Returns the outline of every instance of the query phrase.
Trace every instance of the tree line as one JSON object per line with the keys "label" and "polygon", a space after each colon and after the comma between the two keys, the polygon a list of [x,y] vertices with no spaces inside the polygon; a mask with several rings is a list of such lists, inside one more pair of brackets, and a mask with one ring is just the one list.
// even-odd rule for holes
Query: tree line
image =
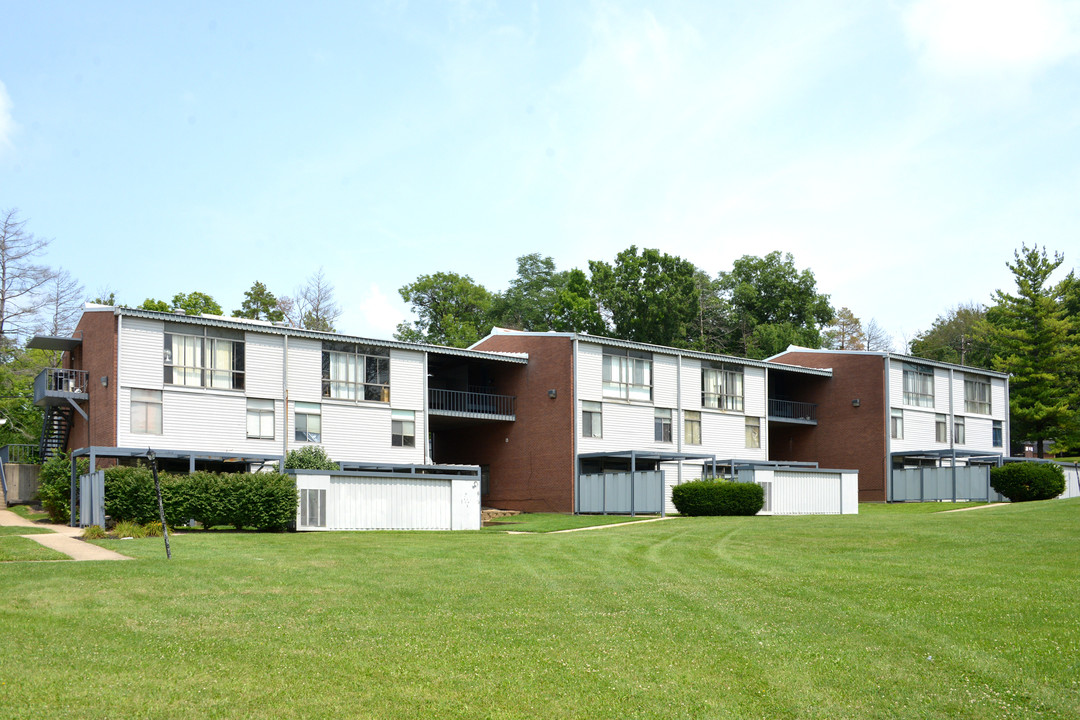
{"label": "tree line", "polygon": [[[848,307],[833,308],[829,295],[819,292],[813,271],[797,267],[791,254],[775,251],[761,257],[745,255],[714,275],[685,259],[653,249],[630,246],[611,261],[591,260],[587,269],[558,270],[553,258],[535,252],[517,258],[517,272],[503,292],[492,292],[467,275],[448,271],[425,274],[398,290],[414,318],[398,325],[394,337],[403,341],[465,347],[486,336],[496,326],[528,331],[578,332],[743,357],[766,358],[792,346],[892,352],[892,337],[873,319],[864,324]],[[995,290],[988,305],[961,303],[942,313],[929,328],[916,334],[906,349],[913,356],[1010,373],[1012,436],[1018,441],[1056,441],[1059,450],[1080,447],[1080,282],[1072,271],[1056,283],[1050,277],[1064,264],[1064,255],[1023,245],[1007,265],[1015,278],[1015,291]],[[59,354],[25,349],[24,342],[31,334],[66,335],[73,329],[87,298],[82,286],[64,269],[51,269],[36,262],[50,241],[34,236],[16,210],[0,211],[0,423],[0,444],[38,441],[42,415],[32,404],[31,382],[41,367],[58,364]],[[321,268],[290,295],[276,295],[256,280],[231,316],[275,322],[311,330],[334,331],[342,313],[331,284]],[[223,308],[207,292],[177,292],[170,301],[148,298],[134,308],[224,316]],[[107,287],[89,301],[122,306]]]}

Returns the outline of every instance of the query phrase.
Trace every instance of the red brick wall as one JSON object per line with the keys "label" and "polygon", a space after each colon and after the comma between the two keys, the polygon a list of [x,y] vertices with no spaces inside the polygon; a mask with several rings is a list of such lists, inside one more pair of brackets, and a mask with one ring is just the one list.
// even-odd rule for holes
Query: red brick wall
{"label": "red brick wall", "polygon": [[[574,512],[573,399],[572,339],[558,336],[493,336],[477,347],[482,350],[529,353],[529,363],[508,373],[498,392],[516,396],[516,420],[512,423],[476,425],[456,431],[436,435],[435,462],[457,462],[490,465],[489,494],[483,497],[484,505],[525,511]],[[550,399],[547,391],[556,389],[557,398]]]}
{"label": "red brick wall", "polygon": [[[805,401],[817,403],[818,425],[797,428],[770,425],[770,460],[817,461],[822,468],[859,469],[859,501],[886,501],[885,459],[886,447],[886,423],[884,359],[878,355],[789,352],[775,359],[779,362],[821,368],[833,368],[833,377],[823,383],[808,383]],[[852,399],[860,399],[860,407],[853,407]]]}
{"label": "red brick wall", "polygon": [[[89,416],[89,435],[86,421],[76,412],[68,444],[68,450],[94,445],[116,447],[117,342],[116,323],[118,318],[111,312],[85,312],[72,336],[82,336],[83,343],[65,358],[65,366],[88,371],[89,379],[88,387],[89,401],[82,406]],[[108,387],[102,387],[101,377],[108,377]]]}

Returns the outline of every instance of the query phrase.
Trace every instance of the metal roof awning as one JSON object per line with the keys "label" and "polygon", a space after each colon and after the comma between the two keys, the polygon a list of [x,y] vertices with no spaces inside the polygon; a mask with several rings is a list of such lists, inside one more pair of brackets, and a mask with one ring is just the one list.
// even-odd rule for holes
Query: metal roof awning
{"label": "metal roof awning", "polygon": [[258,464],[279,463],[283,459],[281,455],[257,455],[228,452],[213,452],[194,450],[160,449],[156,448],[121,448],[105,446],[93,446],[75,449],[71,454],[73,458],[81,457],[100,458],[146,458],[149,451],[153,451],[157,459],[185,459],[193,463],[197,460]]}
{"label": "metal roof awning", "polygon": [[26,347],[33,349],[68,352],[82,344],[82,338],[37,335],[27,342]]}
{"label": "metal roof awning", "polygon": [[892,452],[890,456],[897,457],[932,459],[949,458],[954,457],[968,459],[997,459],[1003,457],[1003,453],[997,453],[985,451],[963,450],[954,450],[944,449],[942,450],[919,450],[897,451]]}
{"label": "metal roof awning", "polygon": [[577,456],[581,459],[610,458],[618,458],[652,460],[663,462],[672,462],[686,460],[715,460],[715,454],[670,452],[649,450],[623,450],[621,451],[614,451],[582,453]]}

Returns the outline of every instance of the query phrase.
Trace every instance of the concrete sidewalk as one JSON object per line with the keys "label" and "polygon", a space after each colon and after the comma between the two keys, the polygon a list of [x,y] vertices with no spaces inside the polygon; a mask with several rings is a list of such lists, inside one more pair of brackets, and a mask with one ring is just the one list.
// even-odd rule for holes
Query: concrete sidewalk
{"label": "concrete sidewalk", "polygon": [[9,510],[3,509],[0,513],[0,526],[43,528],[50,530],[50,533],[44,533],[21,535],[42,545],[67,555],[72,559],[78,561],[110,560],[130,560],[131,558],[118,553],[81,540],[82,528],[31,522]]}

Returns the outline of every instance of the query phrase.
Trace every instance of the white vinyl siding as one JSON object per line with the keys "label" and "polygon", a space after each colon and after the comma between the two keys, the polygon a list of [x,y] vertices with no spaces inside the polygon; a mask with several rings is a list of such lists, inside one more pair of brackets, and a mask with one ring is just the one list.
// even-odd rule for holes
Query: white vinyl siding
{"label": "white vinyl siding", "polygon": [[[164,354],[163,350],[164,334],[162,322],[138,318],[124,317],[120,338],[120,365],[123,375],[119,379],[119,385],[149,389],[163,389]],[[120,427],[128,427],[126,423]]]}
{"label": "white vinyl siding", "polygon": [[249,332],[245,334],[246,354],[246,376],[245,381],[246,393],[249,397],[264,398],[281,398],[283,389],[283,337]]}
{"label": "white vinyl siding", "polygon": [[[275,436],[279,439],[248,439],[247,434],[247,397],[234,393],[213,393],[198,389],[177,388],[164,390],[162,394],[162,434],[154,438],[154,448],[276,455],[281,454],[280,432],[281,402],[275,402]],[[142,447],[146,445],[146,435],[130,433],[130,388],[120,388],[120,394],[117,443],[119,447]]]}
{"label": "white vinyl siding", "polygon": [[653,403],[656,407],[673,408],[677,406],[677,396],[678,374],[677,358],[673,356],[654,354],[653,359]]}
{"label": "white vinyl siding", "polygon": [[577,394],[580,399],[599,402],[603,400],[602,383],[602,347],[592,343],[579,342],[577,357]]}
{"label": "white vinyl siding", "polygon": [[702,408],[701,376],[701,363],[698,359],[682,358],[682,375],[681,392],[682,406],[684,410],[698,410]]}
{"label": "white vinyl siding", "polygon": [[423,389],[424,385],[424,354],[420,352],[414,352],[399,350],[391,350],[390,361],[391,402],[392,408],[422,411],[424,407]]}
{"label": "white vinyl siding", "polygon": [[322,382],[322,342],[315,340],[289,337],[288,342],[288,375],[289,397],[290,401],[322,402],[321,388]]}
{"label": "white vinyl siding", "polygon": [[[766,394],[766,384],[765,369],[757,367],[744,367],[744,414],[750,416],[765,417],[767,401]],[[763,422],[762,433],[762,442],[765,443],[765,427]]]}
{"label": "white vinyl siding", "polygon": [[423,413],[417,413],[415,417],[415,436],[417,440],[415,447],[395,447],[391,446],[392,422],[392,409],[386,406],[342,404],[327,401],[322,404],[322,445],[332,459],[422,464],[424,460],[424,440],[427,436]]}

